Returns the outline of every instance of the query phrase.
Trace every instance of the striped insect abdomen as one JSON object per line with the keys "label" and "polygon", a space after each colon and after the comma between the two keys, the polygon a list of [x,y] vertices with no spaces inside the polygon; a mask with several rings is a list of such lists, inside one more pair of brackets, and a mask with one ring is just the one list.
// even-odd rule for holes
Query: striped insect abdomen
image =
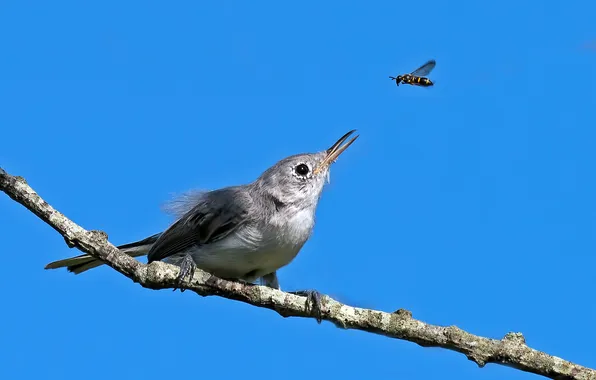
{"label": "striped insect abdomen", "polygon": [[416,85],[427,87],[429,86],[433,86],[433,82],[429,79],[424,77],[415,77],[413,81]]}

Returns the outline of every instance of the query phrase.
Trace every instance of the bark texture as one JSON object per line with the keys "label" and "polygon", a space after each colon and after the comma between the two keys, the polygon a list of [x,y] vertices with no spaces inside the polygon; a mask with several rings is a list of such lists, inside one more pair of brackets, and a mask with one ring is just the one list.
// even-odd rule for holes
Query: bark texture
{"label": "bark texture", "polygon": [[[459,352],[482,367],[488,363],[495,363],[555,379],[596,380],[596,371],[528,347],[522,333],[509,333],[499,340],[474,335],[454,326],[447,327],[428,324],[413,318],[409,311],[401,309],[391,313],[348,306],[323,295],[323,319],[345,329],[355,329],[413,342],[425,347],[438,347]],[[107,240],[107,235],[100,231],[87,231],[73,222],[42,199],[27,183],[22,177],[12,176],[0,167],[0,190],[32,212],[63,236],[67,244],[104,261],[111,267],[145,288],[156,289],[174,288],[179,268],[159,261],[146,265],[121,252]],[[219,296],[274,310],[284,317],[302,317],[313,318],[307,298],[262,286],[250,285],[224,280],[197,269],[193,278],[183,284],[183,288],[194,292],[201,296]]]}

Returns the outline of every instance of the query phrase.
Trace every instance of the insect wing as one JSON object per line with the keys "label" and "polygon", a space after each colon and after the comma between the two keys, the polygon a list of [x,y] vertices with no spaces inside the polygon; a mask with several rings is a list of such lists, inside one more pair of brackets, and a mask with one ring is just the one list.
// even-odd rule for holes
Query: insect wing
{"label": "insect wing", "polygon": [[434,60],[430,60],[420,67],[411,73],[412,75],[417,76],[424,77],[428,75],[434,68],[437,62],[433,59]]}

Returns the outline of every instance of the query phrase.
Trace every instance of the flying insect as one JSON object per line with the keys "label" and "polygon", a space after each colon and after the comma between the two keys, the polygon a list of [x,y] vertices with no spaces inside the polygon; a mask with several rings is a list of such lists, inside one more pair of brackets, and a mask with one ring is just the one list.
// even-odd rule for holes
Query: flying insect
{"label": "flying insect", "polygon": [[436,64],[436,60],[432,59],[423,65],[418,68],[409,74],[399,75],[395,77],[390,76],[389,78],[395,81],[397,86],[401,83],[416,86],[429,87],[435,85],[432,81],[426,77],[434,68]]}

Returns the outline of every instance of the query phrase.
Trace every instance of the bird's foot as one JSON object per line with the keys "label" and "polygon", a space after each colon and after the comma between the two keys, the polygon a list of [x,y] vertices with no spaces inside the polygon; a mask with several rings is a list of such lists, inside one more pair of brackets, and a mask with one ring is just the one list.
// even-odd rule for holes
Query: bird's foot
{"label": "bird's foot", "polygon": [[307,297],[306,306],[306,310],[312,314],[320,325],[322,321],[322,294],[315,290],[301,290],[299,291],[289,292],[289,293],[301,296]]}
{"label": "bird's foot", "polygon": [[180,270],[176,280],[176,284],[174,290],[180,289],[181,292],[184,292],[185,288],[182,288],[182,284],[187,276],[189,280],[193,278],[195,273],[196,265],[193,260],[191,256],[188,254],[184,256],[184,257],[180,264]]}

